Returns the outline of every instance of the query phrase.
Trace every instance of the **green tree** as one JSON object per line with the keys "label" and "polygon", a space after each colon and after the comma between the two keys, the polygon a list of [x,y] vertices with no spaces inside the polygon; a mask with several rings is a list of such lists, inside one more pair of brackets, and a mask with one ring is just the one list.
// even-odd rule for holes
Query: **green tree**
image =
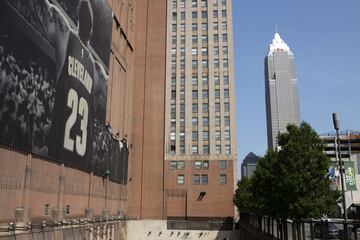
{"label": "green tree", "polygon": [[279,151],[274,151],[270,149],[266,155],[260,159],[251,181],[251,186],[246,187],[251,191],[252,198],[256,200],[255,205],[258,213],[275,217],[296,219],[313,217],[315,218],[320,217],[324,214],[333,215],[336,209],[336,201],[340,195],[338,191],[330,190],[330,181],[327,176],[330,163],[329,158],[325,155],[323,142],[309,124],[303,123],[298,127],[290,124],[287,128],[287,133],[283,133],[278,136]]}
{"label": "green tree", "polygon": [[243,177],[237,184],[237,188],[234,197],[233,201],[235,206],[237,207],[240,212],[245,213],[256,213],[257,209],[255,199],[253,198],[251,186],[251,178]]}

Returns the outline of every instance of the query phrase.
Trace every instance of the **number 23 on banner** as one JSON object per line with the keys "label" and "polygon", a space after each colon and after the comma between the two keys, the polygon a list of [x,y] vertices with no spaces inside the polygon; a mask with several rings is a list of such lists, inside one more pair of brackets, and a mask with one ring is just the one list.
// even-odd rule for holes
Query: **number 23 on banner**
{"label": "number 23 on banner", "polygon": [[84,156],[86,151],[87,134],[88,118],[88,105],[85,99],[82,96],[79,101],[77,92],[73,89],[70,89],[68,94],[67,105],[72,111],[69,117],[66,122],[65,128],[64,143],[64,148],[72,152],[74,151],[74,140],[70,138],[70,131],[77,119],[78,113],[82,117],[80,127],[82,132],[81,136],[76,135],[76,151],[79,156]]}

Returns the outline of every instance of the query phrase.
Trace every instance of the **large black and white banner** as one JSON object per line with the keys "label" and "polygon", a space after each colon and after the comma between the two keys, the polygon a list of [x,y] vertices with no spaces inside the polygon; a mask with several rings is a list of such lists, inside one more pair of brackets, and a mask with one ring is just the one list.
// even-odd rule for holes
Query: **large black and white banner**
{"label": "large black and white banner", "polygon": [[127,174],[127,159],[123,159],[125,152],[127,157],[127,145],[120,142],[109,132],[105,125],[108,72],[112,25],[112,12],[106,0],[1,0],[0,5],[0,142],[56,161],[62,162],[81,169],[91,171],[101,175],[109,168],[111,179],[121,182],[126,182]]}

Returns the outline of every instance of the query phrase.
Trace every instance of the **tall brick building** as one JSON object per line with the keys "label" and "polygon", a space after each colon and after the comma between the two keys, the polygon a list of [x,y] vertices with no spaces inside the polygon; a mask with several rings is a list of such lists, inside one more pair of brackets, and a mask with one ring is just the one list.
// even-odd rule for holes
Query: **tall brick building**
{"label": "tall brick building", "polygon": [[[9,144],[0,143],[0,224],[5,226],[10,222],[38,222],[45,220],[116,216],[122,215],[145,219],[192,218],[224,218],[233,216],[232,198],[236,176],[236,153],[233,68],[231,16],[231,1],[198,1],[197,13],[208,12],[209,17],[204,20],[195,20],[201,22],[208,22],[209,30],[196,32],[199,39],[199,48],[202,35],[210,40],[202,45],[209,50],[209,56],[203,57],[209,61],[209,67],[205,69],[198,68],[199,79],[206,79],[201,77],[200,72],[207,72],[209,84],[206,88],[210,99],[198,101],[200,107],[202,102],[209,104],[209,113],[198,116],[200,122],[207,116],[209,126],[198,125],[198,130],[202,126],[199,136],[204,137],[203,131],[208,131],[209,140],[199,140],[199,154],[190,154],[194,141],[187,136],[185,154],[180,152],[181,142],[177,142],[176,154],[170,154],[173,149],[170,135],[170,113],[171,77],[169,49],[173,46],[169,31],[174,11],[180,15],[186,11],[187,21],[186,43],[191,45],[191,37],[195,32],[191,33],[191,6],[189,1],[185,8],[180,8],[184,0],[179,1],[179,9],[175,11],[172,4],[177,1],[155,0],[107,0],[112,10],[112,26],[111,49],[109,55],[106,107],[106,119],[113,135],[127,136],[129,152],[129,163],[126,181],[113,181],[104,175],[54,160]],[[191,101],[192,86],[186,83],[186,135],[191,137],[193,115],[188,107]],[[186,82],[191,82],[192,77],[190,61],[193,57],[187,47],[185,56],[187,60]],[[213,50],[215,35],[220,36],[220,44]],[[55,6],[60,6],[64,0],[52,0]],[[208,146],[208,153],[203,152],[205,148],[200,147],[200,143]],[[214,70],[210,64],[215,64],[218,59],[218,69]],[[204,85],[198,83],[198,90],[205,91]],[[220,18],[210,17],[217,10]],[[180,84],[180,71],[176,81]],[[216,110],[221,104],[221,114]],[[220,116],[221,125],[216,124]],[[219,141],[218,131],[222,137]]]}

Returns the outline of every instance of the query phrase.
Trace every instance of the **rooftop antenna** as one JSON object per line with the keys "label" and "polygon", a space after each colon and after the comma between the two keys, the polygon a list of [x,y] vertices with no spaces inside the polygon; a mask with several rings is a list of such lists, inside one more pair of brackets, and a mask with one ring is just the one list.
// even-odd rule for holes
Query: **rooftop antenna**
{"label": "rooftop antenna", "polygon": [[277,24],[275,24],[275,28],[277,34],[278,33]]}

